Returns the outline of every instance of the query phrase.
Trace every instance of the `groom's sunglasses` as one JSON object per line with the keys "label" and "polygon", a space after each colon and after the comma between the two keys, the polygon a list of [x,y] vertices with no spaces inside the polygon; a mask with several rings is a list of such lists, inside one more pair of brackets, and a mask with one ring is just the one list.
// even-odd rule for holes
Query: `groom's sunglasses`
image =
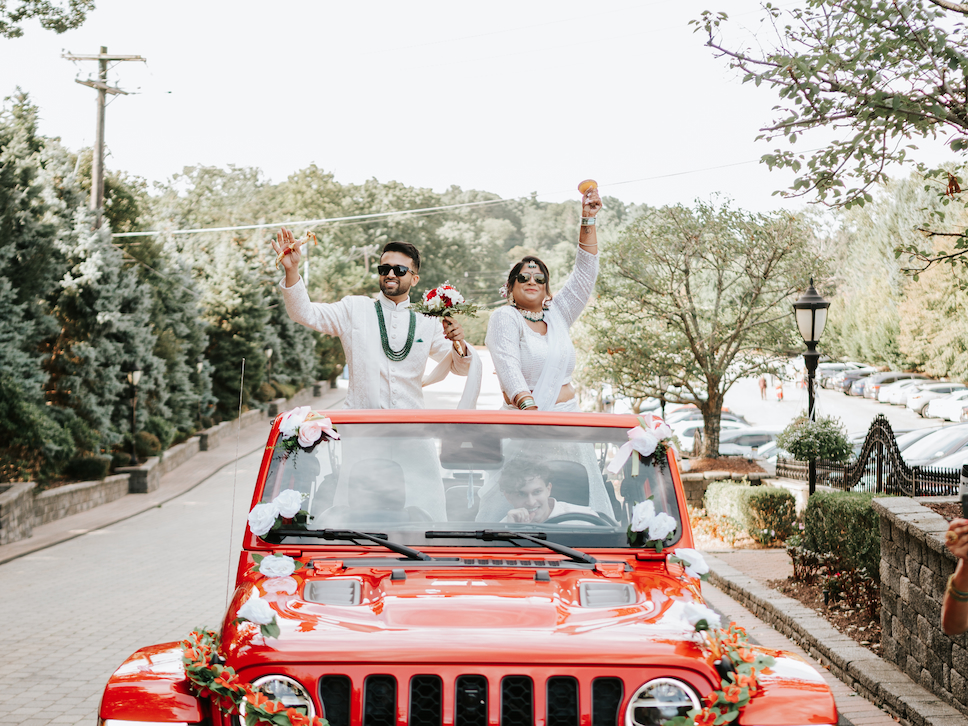
{"label": "groom's sunglasses", "polygon": [[402,277],[410,271],[410,268],[404,265],[395,265],[381,264],[376,267],[380,276],[387,276],[392,269],[396,277]]}
{"label": "groom's sunglasses", "polygon": [[518,283],[526,283],[532,280],[533,277],[535,283],[540,285],[545,284],[547,280],[547,276],[542,273],[518,273],[515,278]]}

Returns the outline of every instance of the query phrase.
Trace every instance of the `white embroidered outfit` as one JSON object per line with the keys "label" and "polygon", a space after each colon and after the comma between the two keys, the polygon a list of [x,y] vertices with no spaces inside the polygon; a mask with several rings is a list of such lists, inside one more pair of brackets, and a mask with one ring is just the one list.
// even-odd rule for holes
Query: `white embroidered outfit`
{"label": "white embroidered outfit", "polygon": [[[444,336],[440,321],[417,313],[413,343],[409,355],[401,361],[391,361],[384,352],[374,299],[366,296],[349,296],[335,303],[314,303],[310,301],[302,278],[287,289],[284,279],[280,283],[287,312],[293,321],[325,334],[340,337],[349,370],[349,388],[344,408],[359,409],[424,409],[422,386],[428,358],[443,362],[431,376],[430,383],[442,379],[447,371],[464,376],[477,374],[477,381],[468,381],[468,388],[480,387],[480,365],[472,372],[473,349],[465,343],[466,357],[454,351],[451,341]],[[395,303],[381,293],[378,298],[382,310],[391,351],[399,351],[406,346],[410,322],[410,300]]]}
{"label": "white embroidered outfit", "polygon": [[543,336],[528,326],[520,312],[510,305],[499,308],[490,318],[485,342],[493,360],[501,388],[511,401],[520,393],[534,393],[535,402],[540,410],[578,410],[574,400],[555,406],[562,385],[570,383],[576,360],[575,352],[568,331],[584,309],[594,288],[598,270],[598,256],[577,248],[575,269],[551,302],[544,319],[548,326],[548,333]]}

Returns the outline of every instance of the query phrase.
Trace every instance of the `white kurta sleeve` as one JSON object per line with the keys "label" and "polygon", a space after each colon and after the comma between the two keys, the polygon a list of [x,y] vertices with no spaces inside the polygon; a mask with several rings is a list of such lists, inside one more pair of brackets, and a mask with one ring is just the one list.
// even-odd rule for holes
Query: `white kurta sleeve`
{"label": "white kurta sleeve", "polygon": [[295,322],[327,335],[340,336],[348,329],[350,317],[348,304],[345,299],[335,303],[313,303],[310,299],[304,283],[301,277],[293,286],[287,288],[283,279],[280,284],[288,315]]}
{"label": "white kurta sleeve", "polygon": [[569,327],[575,322],[587,304],[593,291],[597,277],[599,265],[598,256],[589,253],[579,247],[576,254],[575,268],[558,293],[554,295],[553,303],[566,322]]}
{"label": "white kurta sleeve", "polygon": [[520,314],[510,307],[501,307],[492,314],[488,323],[485,345],[490,353],[502,389],[512,401],[520,393],[531,391],[522,372],[520,353],[520,322],[514,318]]}
{"label": "white kurta sleeve", "polygon": [[[471,362],[471,356],[462,356],[455,350],[451,341],[444,336],[442,322],[434,320],[434,331],[431,343],[430,356],[433,360],[440,362],[446,357],[450,356],[450,372],[464,376],[468,375]],[[464,345],[469,345],[465,340]]]}

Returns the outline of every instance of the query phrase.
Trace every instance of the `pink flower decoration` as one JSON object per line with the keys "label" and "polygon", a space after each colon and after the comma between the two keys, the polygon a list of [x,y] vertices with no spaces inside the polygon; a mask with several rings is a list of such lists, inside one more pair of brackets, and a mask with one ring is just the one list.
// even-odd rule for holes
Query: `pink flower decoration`
{"label": "pink flower decoration", "polygon": [[328,418],[316,418],[304,422],[299,429],[298,444],[304,448],[309,448],[318,442],[321,438],[325,436],[327,440],[336,440],[340,438],[332,426],[332,421]]}

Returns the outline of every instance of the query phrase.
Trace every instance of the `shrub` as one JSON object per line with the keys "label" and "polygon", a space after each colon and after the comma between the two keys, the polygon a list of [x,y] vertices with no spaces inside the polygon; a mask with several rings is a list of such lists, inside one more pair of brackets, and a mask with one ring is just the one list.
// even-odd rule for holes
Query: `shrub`
{"label": "shrub", "polygon": [[135,446],[137,453],[140,458],[145,458],[158,455],[162,450],[160,441],[156,435],[144,430],[142,430],[137,433]]}
{"label": "shrub", "polygon": [[277,397],[275,388],[269,383],[264,381],[261,384],[255,392],[254,397],[256,400],[265,402],[273,399]]}
{"label": "shrub", "polygon": [[704,499],[704,505],[707,512],[710,516],[723,517],[731,521],[735,526],[743,527],[745,521],[743,495],[745,489],[751,488],[748,482],[739,482],[728,480],[710,482],[707,488]]}
{"label": "shrub", "polygon": [[795,532],[797,520],[795,498],[793,494],[786,489],[770,486],[748,487],[743,493],[744,500],[745,526],[751,537],[761,544],[769,544],[774,541],[784,541]]}
{"label": "shrub", "polygon": [[143,429],[153,435],[158,439],[161,451],[167,450],[171,444],[176,434],[176,428],[164,418],[157,416],[150,416]]}
{"label": "shrub", "polygon": [[282,398],[291,399],[297,392],[296,386],[289,384],[273,381],[272,386],[276,394],[272,398]]}
{"label": "shrub", "polygon": [[109,472],[112,461],[112,457],[92,456],[73,457],[65,466],[64,473],[67,477],[81,481],[87,481],[100,480],[105,478]]}
{"label": "shrub", "polygon": [[863,568],[876,580],[879,576],[880,552],[879,520],[871,505],[872,495],[868,493],[844,492],[818,492],[810,497],[805,512],[803,546],[815,552],[829,553],[844,560],[847,565],[858,569]]}
{"label": "shrub", "polygon": [[839,422],[831,417],[821,417],[812,422],[802,415],[789,424],[777,438],[777,446],[788,451],[798,460],[822,459],[839,462],[846,462],[850,457],[852,450],[847,434]]}

